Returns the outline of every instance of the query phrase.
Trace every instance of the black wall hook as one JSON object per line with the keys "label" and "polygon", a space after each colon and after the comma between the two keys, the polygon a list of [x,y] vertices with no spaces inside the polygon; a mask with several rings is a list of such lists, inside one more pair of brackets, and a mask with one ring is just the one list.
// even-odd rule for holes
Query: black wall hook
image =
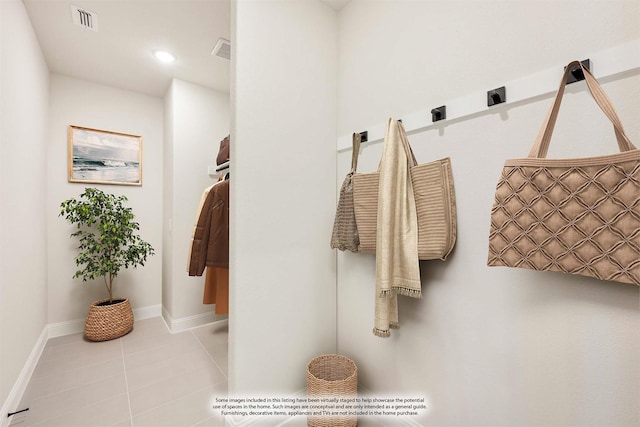
{"label": "black wall hook", "polygon": [[431,110],[432,120],[432,122],[434,122],[446,119],[446,105],[445,105],[438,107]]}
{"label": "black wall hook", "polygon": [[[584,80],[585,78],[583,71],[581,68],[575,68],[571,70],[570,74],[567,78],[567,84],[573,83],[575,82]],[[580,61],[583,67],[584,67],[590,71],[591,71],[591,68],[590,59],[585,59],[587,60]],[[566,66],[564,68],[566,71]]]}
{"label": "black wall hook", "polygon": [[367,142],[368,140],[368,131],[364,131],[359,133],[361,137],[361,142]]}
{"label": "black wall hook", "polygon": [[503,86],[498,88],[491,90],[487,92],[487,106],[491,106],[502,103],[506,102],[506,90],[505,86]]}

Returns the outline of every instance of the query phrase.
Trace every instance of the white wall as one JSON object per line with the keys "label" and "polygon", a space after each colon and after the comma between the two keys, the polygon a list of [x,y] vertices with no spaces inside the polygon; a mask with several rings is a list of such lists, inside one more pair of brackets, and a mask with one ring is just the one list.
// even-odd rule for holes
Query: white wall
{"label": "white wall", "polygon": [[304,388],[306,364],[315,355],[335,351],[335,257],[329,245],[335,202],[335,147],[337,22],[335,12],[316,0],[292,1],[260,1],[238,0],[232,4],[232,40],[235,70],[232,86],[232,137],[230,314],[229,321],[229,387],[231,393],[269,392],[273,393],[291,393]]}
{"label": "white wall", "polygon": [[[49,73],[34,32],[23,5],[20,0],[2,0],[0,4],[0,260],[0,402],[5,402],[47,321],[46,290],[46,200],[43,194],[46,181],[48,102]],[[12,411],[15,407],[5,408]]]}
{"label": "white wall", "polygon": [[[106,298],[106,290],[101,280],[84,284],[81,279],[73,279],[77,242],[69,237],[74,228],[58,215],[60,202],[71,197],[77,197],[87,186],[95,186],[107,192],[126,195],[140,225],[140,236],[155,248],[157,254],[147,260],[146,266],[121,271],[114,285],[114,295],[129,297],[134,309],[161,304],[162,272],[162,219],[163,177],[162,173],[163,115],[163,99],[101,85],[56,74],[51,74],[50,121],[47,145],[47,184],[39,189],[40,194],[46,191],[48,304],[48,323],[66,322],[85,318],[89,305],[93,300]],[[67,129],[69,124],[142,136],[142,186],[128,186],[67,183]]]}
{"label": "white wall", "polygon": [[216,166],[216,157],[218,153],[220,141],[229,134],[230,123],[229,94],[217,91],[185,81],[174,79],[165,97],[165,128],[170,133],[166,136],[165,163],[165,185],[171,189],[165,195],[165,232],[169,251],[165,261],[164,291],[163,300],[165,317],[171,324],[180,319],[203,315],[199,323],[217,320],[225,317],[213,316],[214,305],[202,305],[204,285],[204,277],[189,277],[186,269],[189,250],[196,215],[202,192],[217,180],[208,175],[208,166]]}
{"label": "white wall", "polygon": [[172,295],[173,274],[174,268],[172,261],[174,251],[172,227],[171,221],[173,206],[173,173],[174,175],[172,152],[173,154],[173,80],[164,97],[164,131],[163,154],[163,231],[162,235],[163,239],[162,280],[162,298],[163,316],[166,318],[169,314],[173,312]]}
{"label": "white wall", "polygon": [[448,100],[479,90],[487,90],[501,86],[504,82],[577,59],[585,59],[589,54],[638,37],[639,5],[637,0],[617,0],[604,2],[597,0],[574,1],[524,0],[459,0],[444,2],[425,0],[351,0],[340,13],[338,134],[343,135],[380,121],[380,116],[400,115],[443,105]]}
{"label": "white wall", "polygon": [[[638,425],[640,393],[639,287],[566,275],[486,266],[490,212],[496,184],[505,159],[526,156],[552,99],[546,97],[513,108],[498,107],[491,113],[409,137],[419,163],[447,156],[452,157],[458,212],[458,238],[456,250],[447,261],[422,262],[423,300],[400,299],[400,328],[388,339],[373,337],[373,286],[375,282],[375,257],[348,253],[338,255],[338,350],[358,362],[361,387],[382,395],[423,395],[431,408],[419,421],[424,426]],[[640,36],[640,2],[579,2],[521,2],[371,2],[354,0],[340,13],[339,100],[338,127],[341,135],[360,131],[389,117],[441,105],[462,94],[500,86],[503,82],[553,66],[559,66],[558,83],[563,64]],[[550,158],[610,153],[617,149],[611,127],[580,83],[568,89],[550,150]],[[640,73],[605,84],[631,139],[640,147]],[[361,172],[374,171],[380,158],[382,143],[363,148],[358,167]],[[338,154],[338,185],[350,167],[351,151]]]}

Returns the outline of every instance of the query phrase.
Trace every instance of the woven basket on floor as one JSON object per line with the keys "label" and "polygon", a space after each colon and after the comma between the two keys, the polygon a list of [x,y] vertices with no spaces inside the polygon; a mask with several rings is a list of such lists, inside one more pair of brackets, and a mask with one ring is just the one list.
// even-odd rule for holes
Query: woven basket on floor
{"label": "woven basket on floor", "polygon": [[[312,359],[307,366],[307,396],[311,398],[336,398],[355,399],[357,395],[357,367],[353,361],[345,356],[334,354],[325,354]],[[314,416],[309,415],[306,423],[310,427],[352,427],[357,425],[357,415]],[[355,405],[351,403],[345,405],[348,411],[355,415]],[[340,411],[340,409],[328,409],[328,412]]]}
{"label": "woven basket on floor", "polygon": [[106,341],[118,338],[130,332],[133,328],[134,319],[132,310],[129,299],[114,299],[114,304],[104,305],[99,305],[109,301],[108,299],[95,301],[90,306],[86,321],[84,330],[86,338],[92,341]]}

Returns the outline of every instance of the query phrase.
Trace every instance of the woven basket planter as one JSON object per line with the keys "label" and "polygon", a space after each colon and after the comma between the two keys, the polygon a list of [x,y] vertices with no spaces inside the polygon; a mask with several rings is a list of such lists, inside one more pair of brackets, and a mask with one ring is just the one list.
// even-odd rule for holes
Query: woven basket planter
{"label": "woven basket planter", "polygon": [[[319,356],[311,360],[307,367],[307,397],[312,398],[334,398],[355,399],[357,395],[357,366],[352,360],[344,356],[335,354],[328,354]],[[311,416],[307,416],[307,426],[312,427],[352,427],[357,425],[357,416],[353,415]],[[355,414],[355,405],[351,403],[345,405],[345,410]],[[334,413],[345,411],[335,408],[327,411]]]}
{"label": "woven basket planter", "polygon": [[109,299],[94,301],[90,306],[85,325],[84,331],[86,338],[92,341],[106,341],[118,338],[130,332],[133,328],[134,317],[130,303],[128,299],[114,299],[114,304],[109,304]]}

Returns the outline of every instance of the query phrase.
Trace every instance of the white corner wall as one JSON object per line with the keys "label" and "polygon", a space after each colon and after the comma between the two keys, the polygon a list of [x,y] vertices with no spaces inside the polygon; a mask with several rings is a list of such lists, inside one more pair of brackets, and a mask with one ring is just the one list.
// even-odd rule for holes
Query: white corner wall
{"label": "white corner wall", "polygon": [[[458,242],[449,260],[422,262],[423,300],[400,298],[400,329],[386,340],[372,336],[375,257],[348,253],[338,255],[338,350],[358,362],[361,387],[381,396],[425,396],[430,409],[415,421],[424,426],[448,426],[603,425],[632,426],[640,424],[640,381],[639,290],[636,286],[588,279],[574,276],[486,266],[490,213],[496,184],[505,159],[526,156],[550,104],[550,96],[511,107],[498,107],[491,112],[409,137],[419,163],[447,156],[452,158],[458,213]],[[640,3],[636,1],[598,2],[557,2],[553,1],[507,2],[352,1],[339,14],[339,135],[344,135],[404,114],[438,106],[466,93],[494,88],[507,81],[558,65],[558,82],[565,63],[640,37]],[[568,89],[548,156],[565,157],[611,153],[617,149],[611,127],[581,83]],[[640,147],[640,73],[604,82],[604,87],[613,100],[631,140]],[[363,148],[358,166],[361,173],[376,170],[383,145],[378,143]],[[350,167],[351,151],[338,153],[338,187]]]}
{"label": "white corner wall", "polygon": [[46,184],[49,72],[23,4],[20,0],[1,0],[0,5],[0,399],[3,411],[1,424],[6,423],[6,411],[14,411],[18,396],[11,392],[47,322],[46,289],[46,201],[43,195]]}
{"label": "white corner wall", "polygon": [[226,318],[214,315],[214,306],[202,304],[205,277],[189,277],[187,271],[187,262],[197,210],[203,191],[217,180],[208,175],[208,166],[215,166],[220,141],[229,134],[230,125],[229,94],[173,78],[165,98],[165,178],[166,187],[164,212],[165,220],[164,229],[167,253],[165,257],[165,274],[163,278],[163,314],[172,330],[176,331],[183,328]]}
{"label": "white corner wall", "polygon": [[236,0],[232,4],[232,41],[235,68],[232,98],[231,195],[231,249],[229,339],[229,390],[231,394],[263,393],[290,394],[304,388],[307,362],[314,356],[336,350],[335,307],[335,256],[329,245],[335,202],[336,75],[337,29],[336,13],[317,0],[273,1]]}
{"label": "white corner wall", "polygon": [[[112,193],[126,195],[140,225],[140,236],[155,248],[156,254],[148,259],[144,266],[122,271],[116,280],[113,294],[129,298],[134,309],[161,305],[162,280],[162,214],[163,180],[162,148],[163,142],[163,104],[162,99],[52,73],[50,97],[50,122],[47,145],[47,182],[38,192],[46,191],[48,303],[48,323],[58,325],[83,323],[89,306],[92,301],[105,298],[106,290],[100,279],[92,283],[83,283],[81,279],[73,279],[77,242],[69,237],[74,228],[58,215],[60,202],[71,197],[77,197],[86,187],[93,186]],[[71,183],[67,182],[67,131],[69,124],[142,136],[142,186],[129,186]]]}
{"label": "white corner wall", "polygon": [[163,224],[162,239],[163,243],[162,266],[162,309],[164,318],[170,317],[173,310],[172,285],[174,280],[172,280],[174,268],[172,261],[174,251],[173,244],[173,237],[171,220],[173,207],[173,180],[174,170],[172,154],[173,154],[173,124],[174,120],[173,109],[173,87],[174,81],[173,79],[164,97],[164,118],[163,165]]}

